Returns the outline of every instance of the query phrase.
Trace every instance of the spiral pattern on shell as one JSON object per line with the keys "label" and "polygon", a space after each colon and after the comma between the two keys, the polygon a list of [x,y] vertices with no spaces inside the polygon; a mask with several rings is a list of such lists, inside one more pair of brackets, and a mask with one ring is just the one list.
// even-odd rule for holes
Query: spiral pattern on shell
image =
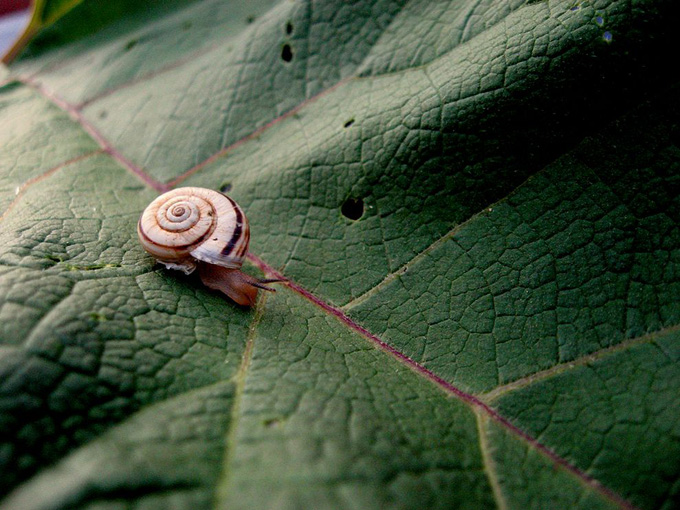
{"label": "spiral pattern on shell", "polygon": [[209,208],[212,209],[211,205],[205,201],[200,205],[188,200],[184,197],[178,197],[163,204],[157,211],[156,218],[160,227],[167,231],[178,232],[186,231],[196,225],[200,217],[201,209]]}
{"label": "spiral pattern on shell", "polygon": [[241,266],[249,245],[249,229],[247,220],[241,208],[230,198],[219,192],[203,188],[187,187],[173,190],[157,197],[143,212],[138,225],[138,234],[143,247],[158,260],[189,272],[194,268],[196,260],[229,268],[237,268]]}

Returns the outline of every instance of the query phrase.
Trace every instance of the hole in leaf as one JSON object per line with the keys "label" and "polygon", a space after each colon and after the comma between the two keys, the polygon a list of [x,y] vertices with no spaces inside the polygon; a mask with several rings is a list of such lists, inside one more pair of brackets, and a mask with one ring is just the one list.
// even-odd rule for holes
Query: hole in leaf
{"label": "hole in leaf", "polygon": [[293,31],[293,26],[291,22],[289,22],[291,21],[287,22],[285,30],[286,30],[286,34],[291,35]]}
{"label": "hole in leaf", "polygon": [[353,118],[345,122],[343,126],[345,127],[343,128],[349,128],[355,121],[355,119]]}
{"label": "hole in leaf", "polygon": [[347,218],[353,220],[357,220],[363,215],[364,209],[364,201],[360,198],[348,198],[343,204],[341,208],[341,213]]}
{"label": "hole in leaf", "polygon": [[288,44],[284,44],[283,49],[282,47],[281,57],[285,62],[289,62],[292,60],[293,56],[292,49],[290,45]]}
{"label": "hole in leaf", "polygon": [[229,192],[232,188],[232,184],[230,182],[226,182],[222,184],[221,184],[219,188],[221,192],[225,193]]}

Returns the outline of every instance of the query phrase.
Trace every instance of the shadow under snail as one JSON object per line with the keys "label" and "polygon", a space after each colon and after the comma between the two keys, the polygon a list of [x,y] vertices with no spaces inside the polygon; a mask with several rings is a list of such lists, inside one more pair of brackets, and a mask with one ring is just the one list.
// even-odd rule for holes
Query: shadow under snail
{"label": "shadow under snail", "polygon": [[209,288],[221,291],[240,305],[251,306],[255,303],[258,290],[275,291],[265,284],[284,281],[277,279],[258,279],[239,271],[248,250],[250,236],[248,220],[239,205],[225,194],[213,190],[196,187],[185,187],[173,190],[159,196],[145,209],[140,218],[137,230],[140,241],[145,250],[169,269],[182,270],[186,275],[197,271],[202,282]]}

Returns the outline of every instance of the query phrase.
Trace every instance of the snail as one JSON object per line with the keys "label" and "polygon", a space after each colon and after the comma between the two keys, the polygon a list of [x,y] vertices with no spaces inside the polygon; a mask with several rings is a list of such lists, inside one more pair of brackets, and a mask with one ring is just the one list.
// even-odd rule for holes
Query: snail
{"label": "snail", "polygon": [[250,306],[254,304],[259,289],[274,292],[265,284],[283,281],[276,279],[258,279],[239,271],[248,250],[250,236],[248,220],[239,205],[225,194],[205,188],[193,187],[183,187],[164,193],[151,202],[141,215],[137,230],[140,241],[145,250],[169,269],[180,270],[187,274],[197,271],[202,282],[209,288],[221,291],[240,305]]}

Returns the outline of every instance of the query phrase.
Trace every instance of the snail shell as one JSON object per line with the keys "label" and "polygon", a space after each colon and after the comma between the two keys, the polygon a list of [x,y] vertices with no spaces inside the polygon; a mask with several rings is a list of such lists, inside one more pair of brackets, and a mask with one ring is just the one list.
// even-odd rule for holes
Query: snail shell
{"label": "snail shell", "polygon": [[242,209],[229,197],[219,192],[208,189],[195,187],[186,187],[173,190],[159,196],[145,209],[138,223],[138,235],[143,248],[167,268],[181,270],[188,275],[198,267],[198,274],[205,285],[223,292],[240,304],[250,306],[255,302],[258,288],[274,291],[262,284],[280,280],[258,280],[239,271],[248,250],[250,235],[248,221]]}

